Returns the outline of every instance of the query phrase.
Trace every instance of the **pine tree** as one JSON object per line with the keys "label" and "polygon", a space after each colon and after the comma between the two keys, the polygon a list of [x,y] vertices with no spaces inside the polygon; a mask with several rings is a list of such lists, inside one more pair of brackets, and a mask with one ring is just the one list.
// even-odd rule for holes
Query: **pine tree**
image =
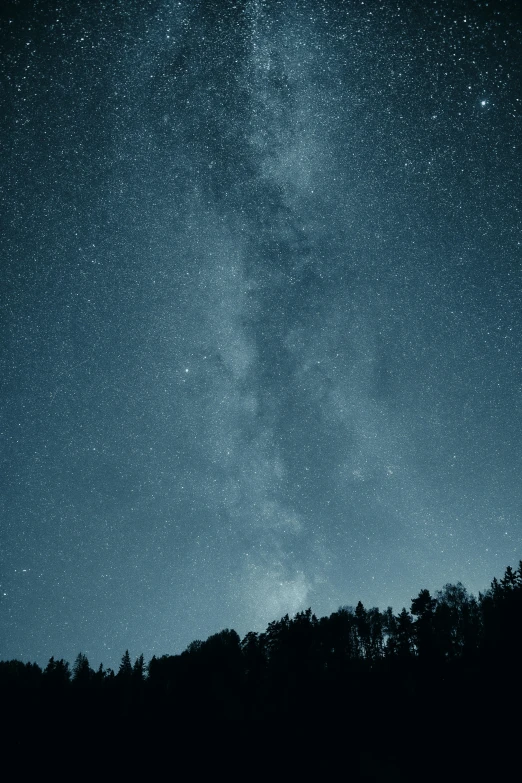
{"label": "pine tree", "polygon": [[133,669],[130,657],[129,651],[127,649],[122,657],[118,673],[118,678],[127,680],[132,677]]}
{"label": "pine tree", "polygon": [[145,675],[145,671],[144,656],[142,653],[135,661],[132,672],[133,680],[137,682],[143,682]]}
{"label": "pine tree", "polygon": [[78,686],[84,687],[90,685],[93,674],[93,672],[89,664],[87,656],[80,652],[75,661],[73,668],[73,683]]}

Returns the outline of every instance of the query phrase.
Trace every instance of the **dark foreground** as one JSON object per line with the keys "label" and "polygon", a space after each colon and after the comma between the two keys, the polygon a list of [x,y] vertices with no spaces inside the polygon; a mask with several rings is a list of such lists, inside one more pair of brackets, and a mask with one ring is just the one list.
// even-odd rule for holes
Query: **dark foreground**
{"label": "dark foreground", "polygon": [[480,780],[519,779],[522,766],[520,743],[522,720],[522,563],[518,571],[508,568],[504,577],[476,600],[459,585],[448,585],[433,598],[425,589],[400,615],[362,607],[346,608],[319,620],[309,610],[271,623],[264,634],[250,633],[241,641],[235,632],[227,629],[203,642],[193,642],[182,655],[155,657],[146,666],[141,655],[133,665],[125,652],[118,672],[91,669],[85,656],[79,654],[71,673],[67,662],[51,659],[45,669],[17,661],[0,662],[1,749],[4,768],[16,770],[8,779],[42,776],[168,779],[217,777],[364,780]]}

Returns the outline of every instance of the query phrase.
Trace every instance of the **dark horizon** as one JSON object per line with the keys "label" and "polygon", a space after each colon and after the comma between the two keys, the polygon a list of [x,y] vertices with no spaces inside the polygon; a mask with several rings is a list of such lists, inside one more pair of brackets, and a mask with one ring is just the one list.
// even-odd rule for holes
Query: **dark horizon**
{"label": "dark horizon", "polygon": [[[517,771],[520,765],[516,730],[520,723],[522,600],[522,560],[516,569],[509,567],[477,601],[459,584],[447,585],[434,597],[425,588],[412,600],[410,612],[391,613],[365,608],[362,603],[318,619],[309,609],[271,622],[264,633],[248,633],[242,640],[233,629],[225,629],[203,641],[193,641],[182,654],[132,660],[128,650],[122,655],[118,671],[91,668],[86,656],[79,653],[73,665],[52,658],[43,672],[37,665],[0,661],[0,690],[3,708],[0,728],[7,755],[42,768],[42,763],[66,764],[70,770],[87,754],[95,766],[112,760],[119,771],[143,761],[150,772],[152,764],[164,764],[167,772],[184,760],[217,769],[220,756],[229,758],[233,746],[235,764],[251,762],[257,751],[271,771],[283,769],[276,755],[295,772],[314,765],[323,773],[349,760],[349,780],[398,780],[429,770],[430,779],[457,778],[491,778],[504,771]],[[312,752],[301,752],[300,742],[308,735],[313,742]]]}
{"label": "dark horizon", "polygon": [[[200,666],[206,667],[205,656],[209,655],[217,672],[227,670],[227,656],[242,658],[245,677],[249,672],[253,657],[261,656],[269,669],[284,649],[289,653],[294,648],[299,658],[316,657],[316,674],[331,674],[332,663],[340,654],[355,672],[362,662],[373,675],[381,669],[393,678],[410,670],[417,677],[416,661],[422,663],[426,672],[441,674],[457,666],[470,675],[495,676],[495,669],[501,661],[509,667],[516,662],[522,595],[522,559],[516,568],[508,566],[501,577],[495,577],[487,588],[476,596],[468,592],[461,582],[445,585],[433,595],[425,587],[413,598],[409,607],[394,613],[391,608],[365,607],[360,600],[356,606],[341,606],[329,616],[318,617],[310,607],[295,614],[272,619],[262,632],[250,630],[241,638],[234,628],[224,628],[205,639],[193,639],[182,652],[165,651],[147,661],[143,653],[132,657],[128,649],[120,656],[119,666],[93,665],[84,651],[78,651],[73,663],[54,655],[40,667],[38,662],[0,659],[0,687],[15,694],[26,687],[39,689],[46,680],[54,689],[72,685],[91,688],[110,687],[116,682],[130,688],[149,680],[166,683],[165,672],[178,661],[193,659],[197,679]],[[285,664],[285,676],[293,677],[294,667]]]}
{"label": "dark horizon", "polygon": [[[26,660],[19,658],[0,657],[0,664],[16,661],[28,665],[35,665],[45,672],[52,660],[66,663],[72,676],[76,664],[81,660],[90,667],[92,676],[102,668],[106,675],[111,671],[116,674],[121,670],[123,660],[128,656],[131,662],[144,661],[146,671],[151,660],[169,658],[187,654],[196,645],[205,644],[212,639],[228,633],[236,634],[242,645],[253,635],[261,638],[270,634],[270,627],[298,621],[301,616],[312,617],[317,622],[321,623],[332,619],[335,615],[346,613],[353,615],[360,606],[369,615],[379,615],[383,626],[381,633],[386,625],[385,618],[390,618],[390,612],[397,622],[400,615],[406,613],[412,622],[412,639],[414,638],[415,616],[413,609],[419,601],[419,597],[428,593],[432,599],[435,606],[445,604],[454,593],[462,601],[481,607],[494,595],[498,585],[511,584],[512,575],[519,590],[522,583],[522,560],[517,569],[509,565],[502,576],[496,574],[488,586],[474,596],[460,580],[455,583],[447,583],[434,592],[424,587],[419,590],[417,595],[413,596],[408,605],[396,611],[393,607],[367,606],[360,600],[350,604],[344,603],[329,615],[321,616],[314,612],[312,607],[307,607],[290,616],[288,613],[280,617],[273,617],[264,629],[252,628],[238,635],[235,627],[220,628],[212,632],[207,639],[193,639],[182,648],[172,648],[154,652],[148,657],[143,651],[129,650],[121,651],[114,660],[94,661],[89,654],[89,649],[79,649],[71,659],[67,659],[55,653],[45,660]],[[389,639],[385,631],[382,643],[382,657],[389,655]]]}

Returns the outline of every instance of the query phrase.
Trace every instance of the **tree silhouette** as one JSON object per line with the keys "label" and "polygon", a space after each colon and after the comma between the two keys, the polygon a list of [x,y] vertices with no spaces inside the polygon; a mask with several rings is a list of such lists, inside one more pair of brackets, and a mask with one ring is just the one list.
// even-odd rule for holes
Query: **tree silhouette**
{"label": "tree silhouette", "polygon": [[69,684],[71,677],[69,663],[61,659],[57,661],[52,657],[51,657],[44,671],[44,676],[48,684],[54,687],[63,688]]}
{"label": "tree silhouette", "polygon": [[[152,747],[162,731],[166,737],[177,736],[184,726],[243,725],[253,727],[258,719],[295,725],[304,719],[309,724],[319,716],[351,738],[354,748],[365,748],[364,770],[386,770],[396,767],[405,775],[414,765],[434,764],[433,751],[426,741],[443,725],[447,736],[458,734],[453,715],[462,716],[462,727],[490,713],[503,718],[489,723],[488,740],[491,747],[500,747],[502,725],[516,724],[522,693],[522,677],[519,664],[522,645],[522,561],[516,569],[510,567],[476,600],[461,583],[447,584],[433,596],[425,588],[398,615],[390,608],[342,607],[328,616],[317,618],[310,608],[270,622],[264,632],[248,632],[242,641],[234,630],[224,629],[204,641],[195,640],[180,655],[153,656],[147,667],[142,653],[132,664],[128,649],[122,656],[117,675],[102,665],[94,673],[85,654],[79,652],[71,673],[68,662],[51,657],[43,672],[37,664],[0,660],[0,686],[5,714],[22,723],[25,715],[39,716],[40,725],[55,725],[64,713],[70,716],[70,724],[117,726],[118,742],[125,742],[143,728]],[[402,755],[396,751],[403,736],[410,738],[409,753]],[[443,759],[444,738],[437,744],[437,753]],[[374,763],[375,753],[386,759],[384,766]]]}
{"label": "tree silhouette", "polygon": [[133,669],[130,657],[129,651],[126,650],[121,660],[117,676],[119,680],[130,681],[133,673]]}
{"label": "tree silhouette", "polygon": [[415,642],[420,660],[426,663],[433,663],[437,652],[437,646],[434,625],[434,615],[437,602],[431,595],[428,589],[422,589],[416,599],[412,599],[411,608],[411,614],[417,618],[414,622],[415,636]]}
{"label": "tree silhouette", "polygon": [[145,675],[145,670],[144,655],[140,654],[136,659],[132,670],[132,674],[134,682],[140,683],[144,681]]}
{"label": "tree silhouette", "polygon": [[75,661],[72,674],[72,681],[75,686],[86,688],[91,684],[94,673],[89,664],[87,656],[80,652]]}
{"label": "tree silhouette", "polygon": [[410,659],[413,653],[415,633],[413,619],[405,607],[396,618],[396,653],[399,659],[403,661]]}

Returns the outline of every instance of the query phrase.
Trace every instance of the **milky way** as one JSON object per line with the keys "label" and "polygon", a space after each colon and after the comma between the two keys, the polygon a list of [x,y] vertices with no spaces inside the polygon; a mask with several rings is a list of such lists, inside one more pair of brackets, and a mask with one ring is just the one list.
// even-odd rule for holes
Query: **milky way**
{"label": "milky way", "polygon": [[95,663],[115,664],[125,649],[147,656],[176,651],[227,626],[244,633],[309,606],[320,615],[357,602],[400,610],[421,590],[461,580],[475,593],[522,556],[520,173],[520,29],[515,2],[269,2],[95,2],[7,4],[2,13],[2,210],[4,217],[2,252],[0,657],[45,662],[51,655],[73,659],[80,649]]}

